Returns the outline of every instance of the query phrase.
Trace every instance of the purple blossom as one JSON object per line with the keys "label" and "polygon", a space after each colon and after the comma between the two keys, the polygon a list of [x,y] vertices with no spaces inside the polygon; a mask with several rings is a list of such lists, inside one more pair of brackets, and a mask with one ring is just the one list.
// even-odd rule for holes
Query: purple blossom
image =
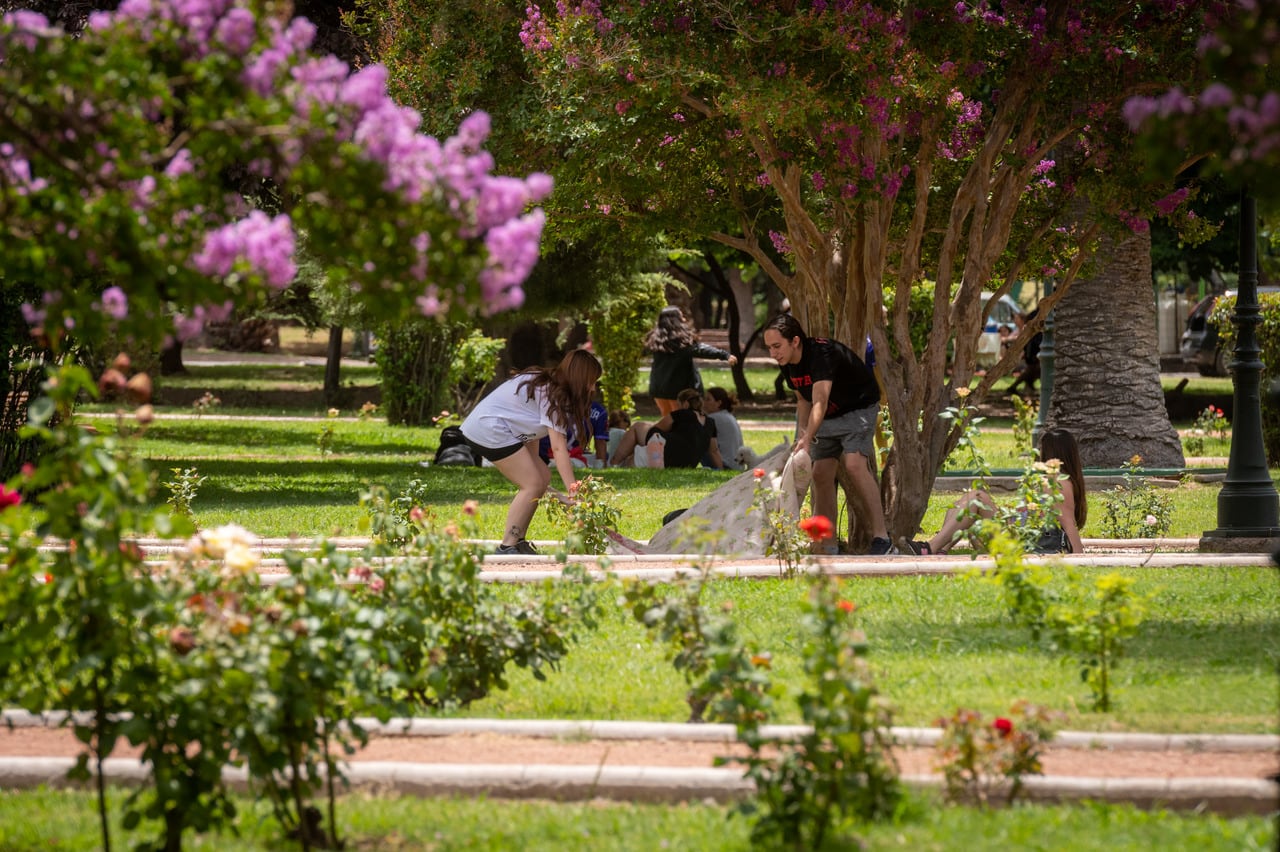
{"label": "purple blossom", "polygon": [[290,218],[284,213],[270,220],[264,212],[255,210],[249,216],[206,234],[204,244],[200,251],[191,258],[193,268],[205,275],[223,277],[230,275],[238,261],[245,261],[252,270],[262,275],[268,285],[280,289],[290,284],[296,275],[296,266],[293,261],[294,237]]}
{"label": "purple blossom", "polygon": [[1033,170],[1033,175],[1044,175],[1057,165],[1053,159],[1043,159],[1037,163],[1037,164]]}
{"label": "purple blossom", "polygon": [[1144,96],[1136,96],[1127,100],[1122,109],[1122,117],[1131,129],[1136,131],[1152,116],[1156,113],[1158,108],[1155,98]]}
{"label": "purple blossom", "polygon": [[540,239],[546,218],[541,210],[535,210],[525,215],[492,228],[485,234],[484,242],[489,255],[487,264],[479,276],[485,312],[489,314],[520,307],[524,300],[524,293],[520,287],[538,260]]}
{"label": "purple blossom", "polygon": [[47,310],[41,308],[37,308],[27,303],[21,304],[21,312],[25,321],[29,326],[34,327],[43,325],[47,317]]}
{"label": "purple blossom", "polygon": [[188,149],[184,148],[178,151],[166,166],[163,173],[172,180],[187,174],[192,173],[194,169],[191,152]]}
{"label": "purple blossom", "polygon": [[185,341],[200,334],[207,322],[224,322],[232,315],[233,301],[227,300],[221,305],[195,306],[190,317],[178,312],[174,317],[176,339],[180,341]]}
{"label": "purple blossom", "polygon": [[525,48],[537,52],[549,50],[552,46],[547,36],[549,31],[540,9],[536,4],[530,4],[526,9],[526,15],[519,34],[520,39]]}
{"label": "purple blossom", "polygon": [[1167,195],[1156,202],[1154,206],[1159,215],[1168,216],[1182,204],[1189,197],[1189,189],[1184,186]]}
{"label": "purple blossom", "polygon": [[12,28],[12,33],[8,34],[8,39],[20,45],[29,51],[36,51],[39,37],[48,37],[54,35],[55,31],[51,28],[48,20],[44,15],[25,9],[20,9],[4,15],[0,22],[7,28]]}
{"label": "purple blossom", "polygon": [[785,234],[774,230],[769,230],[768,235],[776,251],[780,254],[785,255],[791,253],[791,248]]}
{"label": "purple blossom", "polygon": [[101,308],[115,320],[123,320],[128,314],[127,296],[119,286],[110,286],[102,294]]}
{"label": "purple blossom", "polygon": [[1199,102],[1202,107],[1212,109],[1229,106],[1234,102],[1234,94],[1230,88],[1221,83],[1213,83],[1204,89],[1199,98]]}
{"label": "purple blossom", "polygon": [[251,11],[242,7],[237,7],[229,10],[216,25],[214,33],[216,41],[222,45],[231,55],[243,55],[248,53],[256,37],[256,21]]}

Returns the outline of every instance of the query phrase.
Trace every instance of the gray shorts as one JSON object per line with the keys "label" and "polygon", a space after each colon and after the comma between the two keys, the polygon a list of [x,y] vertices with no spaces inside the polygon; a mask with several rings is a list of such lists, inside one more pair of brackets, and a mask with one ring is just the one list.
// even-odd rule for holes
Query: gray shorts
{"label": "gray shorts", "polygon": [[878,403],[865,408],[849,412],[835,418],[824,419],[810,445],[810,456],[815,461],[831,458],[839,459],[847,454],[858,453],[867,458],[873,458],[875,432],[879,410]]}

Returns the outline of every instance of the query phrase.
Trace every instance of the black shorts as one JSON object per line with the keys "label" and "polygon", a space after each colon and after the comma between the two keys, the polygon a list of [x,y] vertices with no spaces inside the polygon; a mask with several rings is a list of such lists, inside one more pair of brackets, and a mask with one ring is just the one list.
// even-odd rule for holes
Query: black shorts
{"label": "black shorts", "polygon": [[516,443],[508,446],[497,448],[490,448],[482,446],[467,438],[467,443],[473,450],[483,458],[491,462],[496,462],[513,455],[525,447],[525,443]]}

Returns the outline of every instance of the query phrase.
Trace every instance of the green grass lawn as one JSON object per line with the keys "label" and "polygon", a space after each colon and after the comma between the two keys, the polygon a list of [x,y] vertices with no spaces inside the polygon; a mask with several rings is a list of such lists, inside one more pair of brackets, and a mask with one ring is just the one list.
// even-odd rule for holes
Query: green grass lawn
{"label": "green grass lawn", "polygon": [[[137,448],[164,480],[172,478],[172,468],[194,468],[206,478],[193,505],[198,524],[206,527],[235,522],[263,536],[355,534],[362,518],[358,496],[371,484],[383,485],[395,496],[417,479],[435,496],[430,507],[440,517],[455,517],[465,499],[479,500],[479,533],[486,538],[499,537],[513,488],[494,468],[422,467],[433,455],[439,434],[437,429],[392,427],[375,420],[234,420],[212,414],[196,419],[161,419],[152,424]],[[734,474],[719,471],[610,469],[597,473],[618,490],[622,519],[618,529],[632,538],[648,539],[658,528],[665,513],[692,505]],[[1220,485],[1187,483],[1169,491],[1174,501],[1173,536],[1197,536],[1216,525],[1216,500]],[[994,467],[1020,467],[1011,433],[991,429],[979,440]],[[934,492],[922,528],[936,531],[955,493]],[[786,433],[778,430],[746,429],[745,442],[762,452],[774,446]],[[560,535],[539,512],[530,531],[533,538],[556,538]],[[333,453],[322,456],[316,440],[326,426],[334,427]],[[105,415],[84,415],[85,420],[104,430],[115,429],[115,419]],[[1100,535],[1096,522],[1084,534]]]}
{"label": "green grass lawn", "polygon": [[[1114,674],[1117,707],[1112,713],[1095,713],[1076,658],[1063,656],[1006,618],[998,587],[981,579],[964,577],[851,578],[842,582],[842,595],[857,604],[881,690],[895,706],[897,724],[926,726],[964,706],[991,716],[1005,714],[1015,699],[1023,698],[1065,713],[1061,727],[1076,730],[1128,730],[1170,732],[1277,732],[1276,677],[1280,654],[1279,585],[1272,568],[1191,568],[1119,571],[1135,578],[1137,593],[1151,596],[1139,635],[1127,642]],[[607,610],[600,627],[574,648],[558,673],[541,682],[524,672],[513,673],[508,690],[493,695],[462,712],[467,716],[508,718],[637,719],[674,722],[687,720],[683,680],[630,616],[606,594]],[[800,579],[767,582],[725,579],[709,585],[703,601],[713,609],[729,603],[747,640],[774,654],[773,674],[784,695],[793,696],[805,685],[797,651],[803,638],[797,626],[808,583]],[[781,699],[777,707],[779,723],[800,722],[794,699]],[[503,594],[526,594],[527,590],[503,588]],[[1085,570],[1090,579],[1110,572]]]}
{"label": "green grass lawn", "polygon": [[[351,794],[339,800],[337,815],[341,833],[356,850],[474,850],[544,852],[585,849],[601,852],[651,852],[664,849],[727,852],[752,849],[747,822],[729,807],[701,804],[670,806],[617,803],[562,803],[488,800],[483,797],[424,799],[395,795]],[[981,810],[943,805],[932,793],[911,793],[897,818],[839,834],[828,848],[874,850],[966,850],[996,852],[1012,849],[1081,850],[1105,848],[1111,852],[1144,852],[1154,849],[1250,852],[1272,849],[1275,825],[1263,816],[1229,819],[1208,815],[1140,811],[1132,807],[1091,803],[1082,805]],[[0,848],[17,852],[54,849],[90,849],[100,845],[93,800],[88,793],[44,790],[37,792],[0,792]],[[240,798],[239,837],[228,834],[187,838],[186,849],[225,852],[261,852],[298,847],[284,844],[265,804]],[[113,827],[113,845],[134,837],[122,834],[118,818]],[[109,796],[118,803],[128,791],[112,789]]]}

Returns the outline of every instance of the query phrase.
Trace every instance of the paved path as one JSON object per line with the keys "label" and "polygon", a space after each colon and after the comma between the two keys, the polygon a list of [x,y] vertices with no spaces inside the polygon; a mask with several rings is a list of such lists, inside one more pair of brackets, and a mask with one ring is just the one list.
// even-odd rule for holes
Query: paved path
{"label": "paved path", "polygon": [[[351,757],[346,773],[355,786],[420,795],[484,795],[501,798],[608,799],[644,801],[732,801],[751,793],[740,767],[717,768],[717,758],[740,758],[746,754],[730,725],[647,722],[483,719],[401,719],[382,724],[369,718],[361,722],[373,737]],[[1027,779],[1029,799],[1048,802],[1093,799],[1229,814],[1272,812],[1276,806],[1276,784],[1266,779],[1280,769],[1280,736],[1189,736],[1061,732],[1044,754],[1044,775]],[[0,733],[0,787],[59,786],[82,746],[64,726],[65,714],[36,715],[6,710]],[[940,787],[933,749],[941,731],[931,728],[893,728],[894,757],[907,784],[919,787]],[[107,762],[107,775],[126,784],[146,778],[135,748],[121,745]],[[804,735],[804,726],[770,726],[764,733],[782,743]],[[243,774],[228,770],[229,780],[242,785]]]}

